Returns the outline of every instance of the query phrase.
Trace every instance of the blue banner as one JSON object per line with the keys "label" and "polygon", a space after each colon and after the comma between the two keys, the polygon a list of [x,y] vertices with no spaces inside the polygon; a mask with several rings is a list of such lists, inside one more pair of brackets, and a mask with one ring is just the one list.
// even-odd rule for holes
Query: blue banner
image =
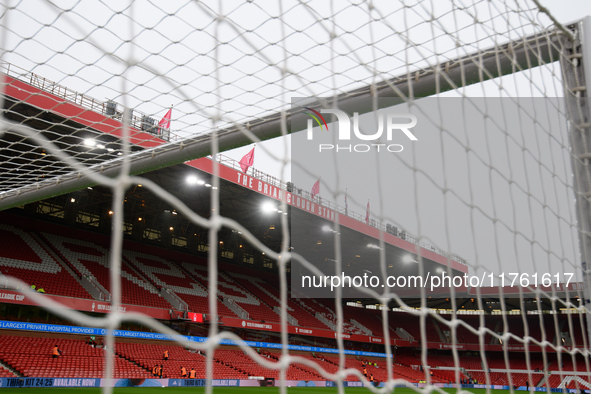
{"label": "blue banner", "polygon": [[[6,321],[0,321],[0,328],[5,329],[42,332],[61,333],[94,336],[103,336],[107,334],[107,329],[74,326]],[[176,336],[171,336],[158,333],[144,332],[121,330],[113,330],[113,336],[124,338],[131,338],[155,340],[188,340],[194,342],[205,342],[209,338],[205,337],[184,336],[180,335]],[[309,346],[295,345],[288,345],[288,349],[290,350],[338,354],[339,349]],[[253,348],[260,348],[281,349],[283,344],[251,341],[246,341],[247,345]],[[345,350],[344,353],[348,355],[352,355],[370,357],[388,357],[385,353],[366,352],[362,351]],[[235,345],[236,343],[231,340],[224,339],[219,342],[224,345]]]}
{"label": "blue banner", "polygon": [[4,388],[40,387],[100,387],[101,379],[91,378],[35,378],[25,377],[23,378],[0,378],[0,387]]}
{"label": "blue banner", "polygon": [[38,331],[58,333],[78,334],[93,335],[106,335],[106,329],[72,326],[58,325],[34,323],[29,323],[9,321],[0,321],[0,328],[5,329],[9,329],[29,331]]}

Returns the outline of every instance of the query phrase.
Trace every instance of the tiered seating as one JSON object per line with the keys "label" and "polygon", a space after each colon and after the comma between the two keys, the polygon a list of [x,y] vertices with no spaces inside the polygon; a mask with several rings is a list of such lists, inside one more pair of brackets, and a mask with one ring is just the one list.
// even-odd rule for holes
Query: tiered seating
{"label": "tiered seating", "polygon": [[[254,296],[238,286],[228,277],[219,272],[218,275],[218,288],[217,292],[218,300],[218,315],[234,317],[237,315],[222,303],[223,298],[231,299],[237,303],[245,310],[250,313],[250,320],[257,320],[257,316],[252,314],[252,309],[246,308],[249,306],[265,308]],[[190,263],[183,261],[178,264],[190,275],[192,279],[199,283],[206,293],[210,293],[206,290],[209,280],[206,265],[204,260],[199,262],[204,264],[197,265],[194,263]],[[209,311],[209,306],[207,305],[204,307]]]}
{"label": "tiered seating", "polygon": [[[495,385],[509,385],[509,373],[511,378],[511,384],[514,386],[526,386],[526,382],[529,381],[530,385],[535,387],[543,378],[543,373],[532,373],[531,380],[529,380],[529,376],[527,373],[501,372],[489,372],[490,384]],[[484,371],[469,371],[471,377],[476,380],[479,384],[486,384],[486,375]]]}
{"label": "tiered seating", "polygon": [[[394,379],[404,379],[410,382],[416,383],[420,381],[426,380],[425,372],[421,372],[415,369],[394,362],[392,369]],[[387,364],[385,360],[370,360],[371,363],[377,363],[378,367],[370,365],[366,367],[368,375],[373,374],[375,380],[380,381],[385,381],[388,377]],[[363,373],[363,362],[354,358],[346,358],[346,367],[356,369]],[[448,379],[443,379],[433,375],[430,380],[434,383],[447,383]],[[331,355],[327,356],[323,355],[322,357],[331,362],[338,364],[338,356]],[[346,380],[358,380],[355,378],[349,378]]]}
{"label": "tiered seating", "polygon": [[[325,354],[306,354],[304,355],[299,355],[302,357],[312,361],[316,363],[324,370],[329,373],[336,373],[338,370],[338,364],[331,360],[324,358]],[[351,381],[358,379],[350,377],[345,380]]]}
{"label": "tiered seating", "polygon": [[560,376],[560,374],[552,374],[548,379],[547,383],[542,386],[547,387],[549,384],[549,387],[553,388],[557,388],[563,380],[565,376],[566,375]]}
{"label": "tiered seating", "polygon": [[[456,330],[456,337],[459,343],[478,344],[480,340],[478,335],[474,333],[467,328],[463,324],[458,324]],[[476,328],[479,326],[479,318],[476,316],[463,316],[459,319],[468,323],[471,327]],[[440,326],[443,331],[453,331],[450,327],[442,324]]]}
{"label": "tiered seating", "polygon": [[[316,319],[315,315],[306,309],[289,297],[288,296],[287,305],[289,312],[289,314],[295,318],[300,326],[323,329],[329,329],[329,327]],[[270,282],[262,280],[253,283],[257,286],[267,290],[278,300],[280,299],[280,293],[278,288]],[[279,302],[275,305],[279,306]]]}
{"label": "tiered seating", "polygon": [[[100,378],[103,374],[104,349],[92,347],[80,340],[27,337],[5,335],[0,337],[0,360],[26,377],[77,377]],[[132,343],[117,343],[114,376],[118,378],[146,378],[152,376],[148,371],[155,365],[163,365],[164,378],[180,378],[180,367],[196,369],[198,378],[206,378],[206,356],[199,353],[192,352],[174,344]],[[240,350],[235,348],[217,348],[214,354],[214,379],[246,379],[253,376],[279,378],[279,371],[261,366]],[[513,369],[520,372],[489,372],[490,383],[496,385],[509,385],[509,375],[514,386],[525,386],[527,381],[534,387],[543,379],[543,372],[533,372],[529,375],[520,371],[524,366],[524,357],[512,354]],[[419,371],[420,359],[415,355],[401,351],[392,367],[392,376],[396,379],[404,379],[410,382],[426,381],[426,372]],[[428,355],[428,362],[431,367],[431,381],[435,383],[455,382],[455,371],[435,368],[443,366],[449,367],[454,365],[452,356],[442,355]],[[323,376],[314,369],[301,364],[292,363],[286,372],[287,380],[324,380]],[[460,364],[464,367],[468,367],[467,375],[460,374],[460,378],[470,377],[481,384],[486,384],[486,373],[480,368],[480,358],[462,356]],[[332,354],[319,353],[315,355],[305,354],[300,356],[318,363],[327,372],[334,373],[338,370],[339,356]],[[388,377],[386,359],[369,360],[372,365],[366,365],[368,375],[372,373],[376,381],[385,381]],[[345,368],[357,369],[362,374],[364,365],[360,359],[348,356],[345,360]],[[502,366],[502,352],[486,354],[493,369]],[[556,388],[570,372],[566,371],[561,375],[555,372],[550,376],[549,385]],[[51,358],[51,351],[54,344],[58,344],[63,353],[59,359]],[[272,362],[277,362],[281,354],[263,351],[262,356],[266,357]],[[536,368],[541,358],[539,354],[532,354],[532,368]],[[10,372],[0,368],[0,376],[13,376]],[[169,360],[162,360],[165,349],[169,351]],[[346,380],[351,381],[358,379],[350,375]],[[565,369],[573,365],[565,363]]]}
{"label": "tiered seating", "polygon": [[[420,319],[415,317],[404,315],[401,314],[399,319],[395,319],[393,323],[394,326],[403,328],[403,329],[412,335],[417,342],[420,338]],[[441,340],[430,317],[427,317],[425,323],[427,342],[441,342]]]}
{"label": "tiered seating", "polygon": [[[187,303],[190,310],[196,312],[209,314],[209,304],[207,287],[202,284],[197,280],[189,276],[175,264],[171,261],[157,255],[142,253],[134,250],[126,249],[124,252],[125,256],[135,268],[156,286],[160,288],[164,287],[172,291],[183,300]],[[218,315],[236,317],[236,315],[218,299],[217,305]]]}
{"label": "tiered seating", "polygon": [[[220,272],[219,281],[220,279],[220,292],[223,296],[231,299],[237,303],[242,308],[249,313],[250,320],[269,321],[276,321],[278,315],[272,310],[270,306],[262,302],[244,288],[228,274]],[[195,275],[199,275],[196,268],[193,268],[192,271]]]}
{"label": "tiered seating", "polygon": [[[336,326],[337,322],[334,301],[333,299],[320,300],[312,299],[300,299],[300,303],[306,311],[307,310],[315,316],[317,312],[321,314],[329,321]],[[343,332],[351,334],[363,334],[363,332],[356,326],[351,323],[346,313],[344,313],[343,320]],[[344,311],[350,308],[348,307],[344,307]]]}
{"label": "tiered seating", "polygon": [[[110,291],[110,274],[109,251],[101,246],[90,242],[66,237],[59,235],[44,233],[43,236],[63,257],[83,275],[93,275],[101,285],[108,291]],[[160,295],[158,290],[141,278],[123,261],[121,268],[121,289],[122,293],[121,298],[122,303],[140,305],[168,309],[172,306]]]}
{"label": "tiered seating", "polygon": [[[269,322],[280,322],[280,316],[272,310],[273,306],[278,306],[279,302],[269,294],[253,283],[253,281],[261,282],[253,277],[241,274],[231,272],[230,274],[233,280],[253,295],[265,305],[269,308],[263,312],[262,308],[260,309],[261,315],[260,313],[261,320]],[[292,313],[291,312],[288,307],[288,313]]]}
{"label": "tiered seating", "polygon": [[[241,273],[229,272],[229,274],[234,281],[261,301],[265,307],[255,310],[250,306],[237,300],[240,306],[251,313],[251,317],[255,316],[260,320],[275,322],[279,322],[279,316],[272,308],[280,306],[280,297],[279,290],[270,282],[260,278]],[[290,298],[287,299],[287,309],[289,314],[297,320],[300,326],[305,327],[324,329],[331,329],[315,317],[315,310],[302,300],[297,302]],[[361,333],[358,329],[349,323],[345,323],[345,332],[357,331],[355,333]]]}
{"label": "tiered seating", "polygon": [[589,389],[591,385],[589,384],[590,380],[588,376],[579,376],[579,378],[587,383],[586,385],[577,380],[571,380],[571,382],[566,385],[566,388],[571,389],[576,389],[580,390],[582,389],[587,390]]}
{"label": "tiered seating", "polygon": [[581,379],[586,382],[588,382],[589,386],[586,386],[580,382],[576,381],[575,375],[570,374],[566,373],[561,374],[555,371],[549,378],[547,384],[541,386],[546,387],[548,383],[551,388],[558,388],[565,379],[572,380],[566,386],[566,388],[573,389],[583,389],[587,390],[591,385],[591,381],[587,375],[576,375]]}
{"label": "tiered seating", "polygon": [[[262,366],[255,362],[248,356],[239,350],[229,349],[216,349],[215,354],[215,359],[232,366],[251,376],[270,377],[278,379],[280,374],[279,370],[270,369]],[[292,363],[286,371],[286,379],[291,380],[322,380],[322,377],[313,369],[304,365]],[[270,361],[277,362],[279,354],[269,353],[263,353]]]}
{"label": "tiered seating", "polygon": [[[444,371],[435,369],[438,367],[455,367],[456,365],[453,360],[453,356],[439,355],[428,355],[427,361],[429,366],[433,368],[433,371]],[[459,366],[468,369],[482,369],[480,357],[468,356],[463,355],[459,357]],[[418,366],[422,364],[421,358],[422,357],[402,354],[396,355],[396,361],[401,364],[407,366]],[[443,373],[441,376],[445,375],[447,379],[447,374]],[[454,380],[454,378],[449,380]]]}
{"label": "tiered seating", "polygon": [[[354,319],[366,327],[371,330],[373,336],[384,337],[383,327],[383,323],[381,319],[381,311],[361,308],[349,307],[345,306],[343,309],[346,320]],[[396,339],[398,336],[395,331],[388,327],[389,334],[391,339]],[[390,319],[392,324],[394,324],[394,320]],[[390,312],[390,317],[393,317]]]}
{"label": "tiered seating", "polygon": [[475,356],[462,356],[460,359],[460,366],[466,369],[473,370],[480,370],[483,368],[482,365],[482,361],[481,357]]}
{"label": "tiered seating", "polygon": [[0,377],[8,378],[15,377],[17,376],[9,370],[4,367],[5,366],[0,366]]}
{"label": "tiered seating", "polygon": [[[98,378],[103,377],[104,365],[104,350],[91,347],[81,340],[27,337],[11,336],[0,336],[0,358],[8,365],[26,377],[75,377]],[[150,376],[147,372],[126,360],[116,357],[113,374],[115,378],[145,378]],[[57,344],[62,351],[62,356],[56,359],[52,358],[52,347]]]}
{"label": "tiered seating", "polygon": [[[424,381],[427,379],[425,373],[416,370],[399,364],[396,364],[393,368],[395,378],[402,378],[407,380],[411,382],[415,382]],[[444,379],[434,373],[431,377],[431,383],[447,383],[449,379]]]}
{"label": "tiered seating", "polygon": [[[431,366],[455,367],[455,363],[453,357],[454,356],[432,355],[428,355],[428,364]],[[460,357],[459,359],[460,365],[459,363],[460,367],[462,364],[461,363],[465,357]],[[478,366],[480,361],[481,360],[478,360]]]}
{"label": "tiered seating", "polygon": [[[137,363],[143,367],[151,370],[154,365],[163,365],[163,377],[168,378],[180,378],[180,369],[184,366],[189,372],[193,367],[197,373],[197,378],[206,378],[206,357],[198,353],[193,353],[181,347],[177,346],[142,344],[132,343],[118,343],[116,349],[116,353],[122,357]],[[220,360],[215,359],[213,379],[247,379],[248,375],[236,368]],[[169,360],[163,360],[163,355],[165,350],[169,350]]]}
{"label": "tiered seating", "polygon": [[[525,327],[522,316],[509,316],[507,319],[507,330],[512,334],[519,337],[524,337],[525,333]],[[529,333],[528,335],[538,340],[542,339],[541,338],[541,333],[537,316],[527,316],[526,323],[528,327]],[[504,325],[503,324],[499,325],[499,332],[504,332]],[[509,344],[517,344],[518,342],[513,339],[509,339]],[[496,318],[500,320],[500,316]]]}
{"label": "tiered seating", "polygon": [[[588,361],[590,365],[588,369],[587,364],[584,359],[581,355],[577,355],[574,361],[572,355],[564,353],[561,358],[561,369],[564,371],[571,371],[588,372],[591,368],[591,361]],[[554,370],[559,370],[558,362],[556,361],[552,364]],[[554,361],[557,360],[556,354],[552,354],[550,359]]]}
{"label": "tiered seating", "polygon": [[[446,370],[432,369],[433,375],[436,378],[444,381],[450,383],[448,382],[454,383],[456,382],[456,378],[455,371],[451,370]],[[467,377],[461,372],[459,372],[459,379],[462,379]]]}
{"label": "tiered seating", "polygon": [[[502,372],[490,372],[489,374],[490,384],[497,385],[506,385],[508,380],[506,374]],[[479,384],[486,384],[486,375],[484,371],[469,371],[469,374],[472,379]]]}
{"label": "tiered seating", "polygon": [[[524,370],[528,369],[527,364],[525,353],[511,353],[509,357],[509,364],[506,364],[503,353],[501,352],[488,352],[487,357],[488,367],[492,369],[501,369]],[[544,367],[543,359],[541,353],[530,353],[530,364],[531,370],[537,369],[542,370]],[[475,369],[482,369],[480,367]]]}
{"label": "tiered seating", "polygon": [[[583,343],[587,343],[589,347],[589,341],[587,337],[586,324],[581,325],[580,319],[578,315],[572,315],[570,316],[560,316],[559,321],[559,328],[562,323],[562,327],[561,331],[568,334],[570,337],[570,330],[572,326],[573,335],[575,336],[570,339],[574,342],[570,345],[575,345],[578,347],[583,347]],[[586,336],[584,341],[583,336]]]}
{"label": "tiered seating", "polygon": [[46,239],[43,235],[43,233],[36,233],[36,234],[42,242],[60,258],[74,273],[78,278],[84,277],[83,276],[83,274],[79,271],[77,267],[71,264],[65,256],[63,256],[59,249],[56,248],[53,244],[53,243]]}
{"label": "tiered seating", "polygon": [[82,298],[91,298],[87,291],[76,281],[74,277],[55,261],[49,254],[28,232],[6,224],[0,224],[0,272],[7,276],[12,276],[43,289],[48,294],[58,295]]}

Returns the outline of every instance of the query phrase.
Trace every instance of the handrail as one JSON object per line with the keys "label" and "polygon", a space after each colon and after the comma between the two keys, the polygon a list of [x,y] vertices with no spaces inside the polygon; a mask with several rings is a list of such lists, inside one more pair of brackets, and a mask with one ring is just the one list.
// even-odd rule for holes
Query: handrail
{"label": "handrail", "polygon": [[[22,81],[42,90],[72,102],[82,107],[109,117],[122,121],[125,108],[119,109],[119,104],[113,101],[109,101],[105,102],[75,91],[39,75],[7,62],[0,61],[0,72]],[[170,129],[163,129],[158,127],[155,119],[140,111],[135,110],[131,110],[130,127],[152,134],[166,141],[170,141],[172,136],[174,140],[180,137],[170,132]]]}

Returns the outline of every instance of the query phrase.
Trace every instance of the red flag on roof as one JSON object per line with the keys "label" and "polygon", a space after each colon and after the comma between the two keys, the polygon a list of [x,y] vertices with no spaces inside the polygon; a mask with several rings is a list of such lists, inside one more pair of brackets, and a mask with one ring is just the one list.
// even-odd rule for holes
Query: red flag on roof
{"label": "red flag on roof", "polygon": [[159,129],[170,129],[171,119],[172,108],[169,109],[169,110],[161,120],[158,125]]}
{"label": "red flag on roof", "polygon": [[318,179],[314,184],[311,190],[311,197],[314,198],[318,193],[319,195],[320,185],[320,179]]}
{"label": "red flag on roof", "polygon": [[369,200],[368,200],[366,212],[366,215],[365,220],[366,224],[369,224],[370,218],[370,207]]}
{"label": "red flag on roof", "polygon": [[250,152],[249,152],[244,156],[242,158],[239,163],[243,172],[246,173],[249,167],[253,165],[254,159],[254,152],[255,148],[254,146]]}

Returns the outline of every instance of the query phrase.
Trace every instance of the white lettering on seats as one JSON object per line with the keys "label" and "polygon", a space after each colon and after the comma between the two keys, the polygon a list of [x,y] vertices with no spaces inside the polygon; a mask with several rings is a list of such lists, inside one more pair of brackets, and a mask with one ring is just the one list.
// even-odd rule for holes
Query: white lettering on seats
{"label": "white lettering on seats", "polygon": [[[226,281],[222,272],[221,271],[218,280],[218,293],[224,297],[231,299],[239,303],[244,303],[254,305],[260,305],[260,302],[250,293]],[[197,278],[203,280],[206,284],[208,280],[207,271],[205,267],[185,262],[180,264],[189,272]]]}
{"label": "white lettering on seats", "polygon": [[[97,276],[83,262],[96,263],[110,270],[108,259],[109,253],[105,248],[89,242],[47,233],[42,235],[55,246],[59,251],[78,271],[84,275],[88,275]],[[122,263],[121,277],[128,280],[153,294],[159,295],[159,291],[152,285],[139,278],[126,270]]]}
{"label": "white lettering on seats", "polygon": [[9,233],[22,239],[23,243],[30,247],[30,251],[34,252],[38,257],[37,262],[8,257],[2,256],[2,254],[6,252],[0,252],[0,266],[17,268],[22,269],[29,269],[35,271],[55,274],[61,272],[62,270],[61,266],[35,241],[31,235],[24,231],[10,225],[0,224],[0,229]]}
{"label": "white lettering on seats", "polygon": [[[134,251],[124,250],[124,254],[134,265],[138,269],[158,285],[169,289],[176,293],[186,294],[207,297],[207,290],[201,284],[197,283],[192,279],[188,277],[177,267],[173,263],[158,256],[136,252]],[[165,279],[165,276],[170,277]]]}

